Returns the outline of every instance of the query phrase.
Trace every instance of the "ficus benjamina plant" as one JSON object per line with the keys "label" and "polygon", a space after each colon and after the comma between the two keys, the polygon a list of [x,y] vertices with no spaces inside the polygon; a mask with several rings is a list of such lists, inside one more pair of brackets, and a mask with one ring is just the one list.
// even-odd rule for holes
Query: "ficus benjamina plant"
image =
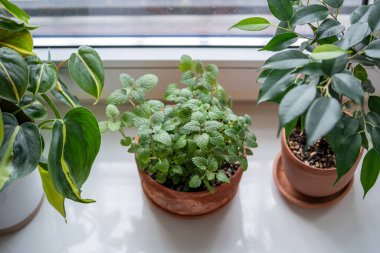
{"label": "ficus benjamina plant", "polygon": [[[64,202],[66,198],[78,202],[89,203],[94,201],[81,198],[81,188],[88,177],[95,158],[99,150],[101,138],[97,121],[91,111],[80,106],[78,99],[68,91],[68,87],[60,80],[59,70],[67,61],[56,65],[50,61],[42,61],[33,51],[33,40],[30,30],[37,28],[28,24],[29,15],[15,5],[6,0],[0,0],[0,5],[16,18],[16,21],[7,16],[0,16],[0,152],[0,190],[4,189],[13,182],[29,174],[38,167],[44,191],[49,202],[62,216],[66,217]],[[68,60],[68,69],[72,79],[83,90],[98,100],[104,84],[104,75],[103,64],[96,51],[89,47],[80,47],[77,52],[72,54]],[[47,157],[42,156],[45,144],[41,131],[51,131],[52,135],[50,146]],[[64,116],[60,114],[52,97],[63,102],[70,108]],[[49,114],[47,107],[54,113]]]}
{"label": "ficus benjamina plant", "polygon": [[[380,64],[380,4],[379,0],[373,4],[360,6],[351,14],[349,27],[345,27],[338,19],[339,11],[345,0],[292,1],[286,0],[268,0],[268,5],[271,12],[279,21],[276,25],[261,17],[254,17],[245,19],[230,27],[248,31],[260,31],[272,26],[277,28],[276,34],[261,50],[277,52],[267,60],[262,67],[262,71],[257,81],[261,84],[258,103],[267,101],[279,103],[279,116],[280,128],[285,128],[287,137],[296,126],[300,126],[306,133],[308,146],[325,135],[335,154],[338,180],[349,171],[357,159],[362,148],[367,149],[361,171],[361,181],[364,191],[364,196],[374,185],[378,177],[380,169],[380,97],[374,95],[375,90],[367,73],[366,67],[379,68]],[[296,32],[296,26],[308,26],[310,31],[307,35]],[[302,41],[299,47],[288,48],[298,41]]]}
{"label": "ficus benjamina plant", "polygon": [[[229,178],[222,168],[224,163],[239,163],[242,169],[246,170],[248,166],[247,156],[252,154],[251,148],[257,147],[255,135],[250,131],[251,119],[248,115],[242,116],[235,115],[231,108],[231,100],[226,98],[226,93],[217,80],[219,71],[216,65],[212,64],[205,66],[199,61],[193,60],[188,55],[183,55],[180,60],[179,69],[183,72],[181,81],[186,87],[180,88],[175,84],[169,84],[166,90],[165,99],[173,104],[165,106],[163,102],[156,100],[145,100],[146,93],[154,88],[157,84],[158,78],[152,74],[145,75],[135,80],[125,73],[119,77],[123,88],[115,90],[109,97],[106,112],[108,120],[99,123],[102,132],[120,132],[122,136],[121,145],[129,147],[129,152],[136,154],[136,159],[139,169],[144,170],[155,179],[158,183],[175,187],[180,186],[181,191],[208,190],[213,192],[215,184],[229,182]],[[138,138],[125,135],[125,128],[137,128]],[[131,110],[120,113],[117,105],[130,104]]]}

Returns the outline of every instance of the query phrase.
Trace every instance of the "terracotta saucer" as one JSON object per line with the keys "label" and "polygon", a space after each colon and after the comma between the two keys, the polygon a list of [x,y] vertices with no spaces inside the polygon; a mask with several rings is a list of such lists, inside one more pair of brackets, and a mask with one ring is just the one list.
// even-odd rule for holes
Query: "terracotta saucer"
{"label": "terracotta saucer", "polygon": [[351,180],[346,187],[345,187],[339,192],[333,195],[326,197],[316,198],[318,197],[311,197],[303,194],[297,191],[290,183],[284,172],[282,165],[281,157],[281,153],[276,156],[273,167],[273,175],[276,186],[279,191],[284,198],[290,202],[300,207],[307,208],[321,208],[330,206],[340,201],[352,188],[354,179]]}

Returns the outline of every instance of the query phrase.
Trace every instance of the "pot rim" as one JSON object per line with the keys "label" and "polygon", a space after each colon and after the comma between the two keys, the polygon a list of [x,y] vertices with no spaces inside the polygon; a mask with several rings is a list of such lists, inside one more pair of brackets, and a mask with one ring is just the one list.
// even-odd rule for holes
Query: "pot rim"
{"label": "pot rim", "polygon": [[195,192],[185,192],[177,191],[162,185],[155,180],[148,174],[144,171],[137,168],[140,176],[142,176],[147,179],[150,183],[155,184],[159,187],[161,191],[164,191],[174,193],[179,195],[188,196],[192,195],[193,196],[198,196],[214,194],[219,190],[223,188],[231,187],[235,182],[238,184],[242,176],[243,172],[241,167],[240,166],[230,178],[230,182],[228,183],[224,183],[216,187],[214,192],[207,191]]}
{"label": "pot rim", "polygon": [[[323,174],[327,174],[336,175],[336,167],[332,168],[317,168],[313,166],[308,165],[304,162],[297,158],[294,154],[290,149],[287,143],[286,138],[285,129],[282,129],[281,134],[281,141],[282,147],[284,147],[282,150],[288,154],[288,157],[292,157],[291,158],[299,167],[308,172],[312,172],[319,175]],[[351,168],[351,169],[357,166],[361,159],[363,152],[363,148],[361,147],[359,155],[357,159]]]}

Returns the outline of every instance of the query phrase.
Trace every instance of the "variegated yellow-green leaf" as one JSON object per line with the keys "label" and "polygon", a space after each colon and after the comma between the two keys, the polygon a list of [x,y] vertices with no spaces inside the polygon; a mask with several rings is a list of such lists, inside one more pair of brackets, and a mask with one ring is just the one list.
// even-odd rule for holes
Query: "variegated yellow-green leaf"
{"label": "variegated yellow-green leaf", "polygon": [[27,65],[23,58],[15,51],[9,48],[3,47],[0,50],[0,97],[4,98],[9,101],[16,103],[20,101],[26,90],[28,83],[28,70]]}
{"label": "variegated yellow-green leaf", "polygon": [[0,146],[1,146],[4,139],[4,130],[3,121],[1,107],[0,110]]}
{"label": "variegated yellow-green leaf", "polygon": [[2,46],[10,48],[16,51],[25,57],[26,56],[34,55],[33,50],[33,40],[32,36],[28,30],[26,29],[19,31],[13,32],[15,31],[10,31],[2,29],[0,29],[0,46]]}
{"label": "variegated yellow-green leaf", "polygon": [[87,46],[83,46],[79,48],[77,53],[73,53],[70,57],[68,64],[70,74],[72,78],[76,83],[79,87],[89,94],[96,98],[95,104],[99,100],[104,84],[104,73],[103,64],[97,52],[92,48]]}
{"label": "variegated yellow-green leaf", "polygon": [[41,153],[41,140],[39,131],[36,125],[28,122],[21,125],[18,125],[17,119],[11,114],[3,112],[2,115],[4,131],[4,139],[0,148],[0,191],[15,180],[25,176],[32,172],[37,166]]}
{"label": "variegated yellow-green leaf", "polygon": [[0,4],[4,6],[5,9],[9,12],[15,17],[21,21],[25,23],[28,23],[28,21],[30,18],[30,16],[24,11],[9,1],[7,0],[0,0]]}
{"label": "variegated yellow-green leaf", "polygon": [[35,94],[40,93],[45,93],[49,91],[57,84],[58,78],[57,70],[56,65],[50,62],[42,62],[44,63],[32,64],[28,65],[29,71],[29,81],[28,90]]}
{"label": "variegated yellow-green leaf", "polygon": [[48,165],[45,163],[39,163],[38,167],[42,183],[43,189],[45,193],[47,199],[52,206],[66,219],[66,215],[64,202],[65,198],[57,192],[57,191],[54,187],[53,183],[48,171]]}
{"label": "variegated yellow-green leaf", "polygon": [[55,189],[63,196],[78,202],[89,203],[95,201],[87,199],[82,199],[80,189],[90,173],[91,167],[99,150],[100,144],[100,133],[97,121],[93,114],[88,109],[81,107],[77,107],[68,111],[63,120],[56,120],[53,126],[52,135],[52,140],[48,160],[48,170],[53,182]]}

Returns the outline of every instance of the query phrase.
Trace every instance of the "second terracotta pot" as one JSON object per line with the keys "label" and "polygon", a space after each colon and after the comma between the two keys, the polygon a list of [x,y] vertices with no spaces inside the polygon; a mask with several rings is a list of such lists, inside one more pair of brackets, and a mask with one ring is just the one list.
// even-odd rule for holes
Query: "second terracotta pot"
{"label": "second terracotta pot", "polygon": [[296,190],[306,195],[313,197],[326,197],[337,193],[343,189],[353,178],[356,169],[360,161],[363,151],[362,149],[358,158],[351,169],[334,185],[337,178],[337,172],[336,168],[320,169],[307,165],[296,157],[292,152],[289,147],[286,140],[284,131],[283,129],[281,136],[282,157],[283,167],[285,173],[289,181]]}
{"label": "second terracotta pot", "polygon": [[242,176],[242,170],[240,167],[230,179],[230,183],[225,183],[215,188],[215,192],[213,193],[207,191],[201,192],[179,192],[166,187],[158,183],[150,176],[143,171],[139,170],[139,174],[143,190],[146,196],[157,205],[164,210],[174,214],[186,216],[195,216],[207,214],[216,210],[222,207],[232,199],[236,193]]}

